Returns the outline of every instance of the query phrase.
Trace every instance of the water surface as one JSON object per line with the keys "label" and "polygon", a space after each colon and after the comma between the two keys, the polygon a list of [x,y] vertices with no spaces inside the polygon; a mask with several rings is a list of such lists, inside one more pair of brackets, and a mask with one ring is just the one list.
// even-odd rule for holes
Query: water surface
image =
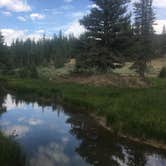
{"label": "water surface", "polygon": [[59,105],[54,104],[41,104],[41,102],[28,102],[19,97],[8,94],[4,98],[0,98],[0,108],[2,112],[0,116],[0,128],[3,133],[13,138],[20,144],[23,151],[25,152],[28,166],[89,166],[89,165],[106,166],[166,166],[166,152],[149,147],[144,145],[136,144],[132,142],[117,138],[96,123],[97,122],[84,113],[75,110],[67,109]]}

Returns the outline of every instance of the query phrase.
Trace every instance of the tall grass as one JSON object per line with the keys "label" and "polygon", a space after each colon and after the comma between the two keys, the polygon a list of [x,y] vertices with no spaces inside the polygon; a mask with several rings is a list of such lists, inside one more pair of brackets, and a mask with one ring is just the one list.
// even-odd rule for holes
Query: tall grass
{"label": "tall grass", "polygon": [[25,164],[25,157],[18,144],[17,144],[11,139],[6,137],[0,133],[0,165],[3,166],[24,166]]}

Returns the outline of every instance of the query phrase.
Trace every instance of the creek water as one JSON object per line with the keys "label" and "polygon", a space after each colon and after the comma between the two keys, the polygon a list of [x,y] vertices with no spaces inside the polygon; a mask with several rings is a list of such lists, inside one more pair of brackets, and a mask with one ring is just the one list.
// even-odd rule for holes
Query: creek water
{"label": "creek water", "polygon": [[104,166],[166,166],[166,152],[161,150],[155,149],[151,147],[135,143],[122,139],[118,138],[99,125],[96,121],[89,117],[86,113],[82,113],[77,110],[68,109],[55,103],[46,104],[35,100],[24,99],[16,95],[14,96],[8,94],[0,98],[0,106],[1,110],[0,121],[0,130],[6,135],[11,137],[20,145],[26,156],[26,165],[31,166],[87,166],[91,165]]}

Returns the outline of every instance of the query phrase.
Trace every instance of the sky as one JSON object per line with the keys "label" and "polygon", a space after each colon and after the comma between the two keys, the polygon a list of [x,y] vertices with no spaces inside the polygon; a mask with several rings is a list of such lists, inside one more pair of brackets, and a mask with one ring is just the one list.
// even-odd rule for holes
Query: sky
{"label": "sky", "polygon": [[[62,29],[64,35],[74,34],[77,37],[86,30],[85,28],[79,24],[79,20],[85,15],[89,13],[90,10],[93,5],[90,0],[0,0],[0,30],[5,38],[5,42],[9,45],[11,44],[12,40],[17,38],[24,39],[30,38],[37,40],[43,36],[44,33],[48,37],[58,33]],[[161,33],[163,25],[166,24],[166,0],[154,0],[154,6],[156,14],[156,23],[155,27],[156,33]],[[137,0],[132,0],[133,2]]]}

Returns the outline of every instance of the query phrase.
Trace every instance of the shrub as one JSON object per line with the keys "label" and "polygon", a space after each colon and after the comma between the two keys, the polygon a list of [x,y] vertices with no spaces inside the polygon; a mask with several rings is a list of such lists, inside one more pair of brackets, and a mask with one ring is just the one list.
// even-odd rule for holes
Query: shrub
{"label": "shrub", "polygon": [[160,72],[159,75],[160,78],[166,78],[166,67],[163,67]]}

